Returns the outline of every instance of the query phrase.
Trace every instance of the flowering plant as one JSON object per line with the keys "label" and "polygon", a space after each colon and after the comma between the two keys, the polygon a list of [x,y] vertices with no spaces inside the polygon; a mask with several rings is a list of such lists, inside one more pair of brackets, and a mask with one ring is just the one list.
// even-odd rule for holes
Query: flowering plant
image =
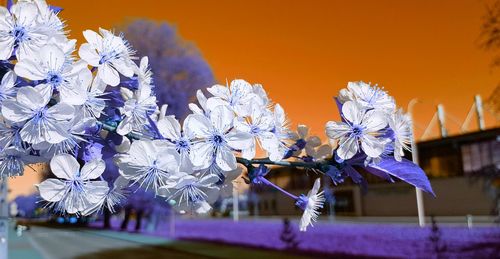
{"label": "flowering plant", "polygon": [[[411,121],[401,110],[397,110],[393,98],[380,88],[361,82],[349,83],[336,99],[342,118],[341,122],[327,122],[326,133],[332,144],[323,144],[317,136],[308,136],[308,127],[300,125],[296,134],[290,130],[283,107],[272,102],[261,85],[249,83],[243,80],[233,80],[229,85],[217,85],[207,88],[209,96],[201,91],[197,91],[198,104],[188,104],[192,113],[181,122],[173,116],[166,115],[167,105],[157,106],[152,76],[147,57],[137,58],[133,49],[122,36],[104,29],[97,31],[85,30],[83,34],[87,42],[80,45],[75,57],[76,41],[68,39],[62,22],[57,16],[60,9],[49,6],[42,0],[21,0],[5,8],[0,6],[0,54],[1,66],[9,70],[2,78],[0,89],[1,118],[0,123],[0,177],[12,177],[22,175],[25,166],[35,163],[48,163],[55,178],[50,178],[37,185],[41,196],[55,212],[88,215],[105,208],[112,211],[126,198],[128,187],[148,189],[163,197],[180,212],[206,213],[220,196],[245,169],[244,176],[248,184],[263,184],[275,188],[293,199],[296,205],[305,211],[299,225],[303,231],[317,218],[324,201],[319,177],[309,193],[295,196],[266,179],[272,165],[305,168],[330,177],[335,184],[343,182],[348,176],[356,183],[364,183],[359,168],[390,181],[396,177],[432,194],[428,179],[420,168],[402,157],[404,149],[409,149]],[[109,183],[101,176],[106,169],[104,149],[111,149],[121,176]],[[255,158],[258,148],[267,154],[267,158]]]}

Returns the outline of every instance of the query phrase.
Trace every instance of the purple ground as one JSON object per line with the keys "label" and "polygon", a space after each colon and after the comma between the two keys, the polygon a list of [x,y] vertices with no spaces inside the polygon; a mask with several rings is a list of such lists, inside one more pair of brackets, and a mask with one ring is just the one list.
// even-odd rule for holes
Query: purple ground
{"label": "purple ground", "polygon": [[[298,232],[296,222],[294,222],[294,227],[300,242],[298,249],[305,252],[328,254],[376,257],[411,258],[434,258],[438,257],[434,249],[434,243],[428,240],[431,232],[430,228],[421,228],[411,225],[384,224],[318,223],[307,231],[302,233]],[[182,219],[175,222],[175,238],[205,240],[274,249],[284,249],[286,245],[279,239],[283,226],[281,220],[242,220],[237,222],[227,219]],[[470,229],[463,227],[440,226],[441,238],[439,245],[442,249],[439,255],[445,258],[471,258],[475,257],[490,258],[500,257],[500,227],[477,227]],[[149,234],[153,235],[169,237],[169,226],[167,222],[160,224],[157,230]],[[119,221],[113,219],[112,226],[118,230]],[[131,230],[135,222],[131,221],[128,229]],[[101,223],[97,222],[92,226],[100,226]]]}

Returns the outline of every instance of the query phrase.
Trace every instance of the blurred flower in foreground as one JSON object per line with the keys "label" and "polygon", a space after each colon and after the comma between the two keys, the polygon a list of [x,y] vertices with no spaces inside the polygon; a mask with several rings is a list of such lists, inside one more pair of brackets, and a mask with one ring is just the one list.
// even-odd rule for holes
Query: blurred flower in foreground
{"label": "blurred flower in foreground", "polygon": [[308,225],[312,225],[312,223],[316,221],[320,213],[318,210],[322,208],[325,200],[323,193],[323,191],[319,192],[321,186],[320,182],[320,178],[315,180],[315,181],[312,189],[308,192],[307,196],[303,194],[299,196],[298,200],[296,202],[296,206],[304,210],[303,216],[300,221],[300,231],[306,231]]}

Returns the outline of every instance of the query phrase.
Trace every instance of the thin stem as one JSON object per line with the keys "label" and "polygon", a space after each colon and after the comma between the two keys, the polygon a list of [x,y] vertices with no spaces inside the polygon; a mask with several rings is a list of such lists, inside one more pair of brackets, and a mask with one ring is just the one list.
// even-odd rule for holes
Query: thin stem
{"label": "thin stem", "polygon": [[299,199],[298,198],[298,197],[286,191],[272,182],[263,177],[262,176],[259,180],[263,183],[276,189],[279,191],[280,191],[289,197],[295,200]]}
{"label": "thin stem", "polygon": [[[237,157],[237,162],[247,167],[254,165],[258,165],[262,164],[267,165],[275,165],[287,167],[314,169],[321,169],[325,161],[319,162],[311,162],[289,161],[273,161],[268,158],[262,158],[248,159]],[[104,130],[111,131],[116,131],[117,126],[102,122],[100,122]],[[141,137],[134,133],[130,133],[126,136],[132,139],[141,139]]]}
{"label": "thin stem", "polygon": [[320,169],[320,168],[323,163],[324,162],[310,162],[288,161],[273,161],[267,158],[261,158],[251,159],[251,160],[238,157],[237,158],[237,162],[247,166],[255,164],[275,165],[291,167],[299,167],[313,169]]}
{"label": "thin stem", "polygon": [[[103,129],[111,132],[115,132],[117,128],[117,126],[98,121],[97,123],[99,123],[101,125]],[[132,133],[132,132],[126,135],[126,136],[131,139],[139,140],[143,137],[141,137],[140,134]]]}

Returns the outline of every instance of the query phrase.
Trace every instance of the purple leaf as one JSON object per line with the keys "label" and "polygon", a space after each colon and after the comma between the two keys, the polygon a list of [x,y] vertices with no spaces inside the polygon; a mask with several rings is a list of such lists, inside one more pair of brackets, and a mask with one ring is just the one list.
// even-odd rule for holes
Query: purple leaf
{"label": "purple leaf", "polygon": [[382,170],[373,167],[367,166],[369,167],[364,167],[365,170],[370,173],[383,179],[392,183],[394,182],[394,179],[391,178],[390,174],[389,174]]}
{"label": "purple leaf", "polygon": [[64,9],[61,7],[49,5],[49,9],[56,13],[58,13],[62,11]]}
{"label": "purple leaf", "polygon": [[419,166],[408,160],[404,159],[400,162],[399,162],[392,158],[385,158],[379,163],[375,165],[371,165],[366,169],[371,168],[384,172],[400,179],[422,190],[431,194],[435,197],[435,195],[433,191],[429,181],[425,173]]}
{"label": "purple leaf", "polygon": [[362,192],[366,192],[367,190],[367,183],[366,181],[359,172],[349,165],[344,167],[344,172],[351,178],[353,182],[360,185]]}
{"label": "purple leaf", "polygon": [[342,122],[346,122],[345,118],[342,115],[342,109],[343,105],[338,98],[339,97],[334,97],[335,102],[339,111],[339,112]]}

